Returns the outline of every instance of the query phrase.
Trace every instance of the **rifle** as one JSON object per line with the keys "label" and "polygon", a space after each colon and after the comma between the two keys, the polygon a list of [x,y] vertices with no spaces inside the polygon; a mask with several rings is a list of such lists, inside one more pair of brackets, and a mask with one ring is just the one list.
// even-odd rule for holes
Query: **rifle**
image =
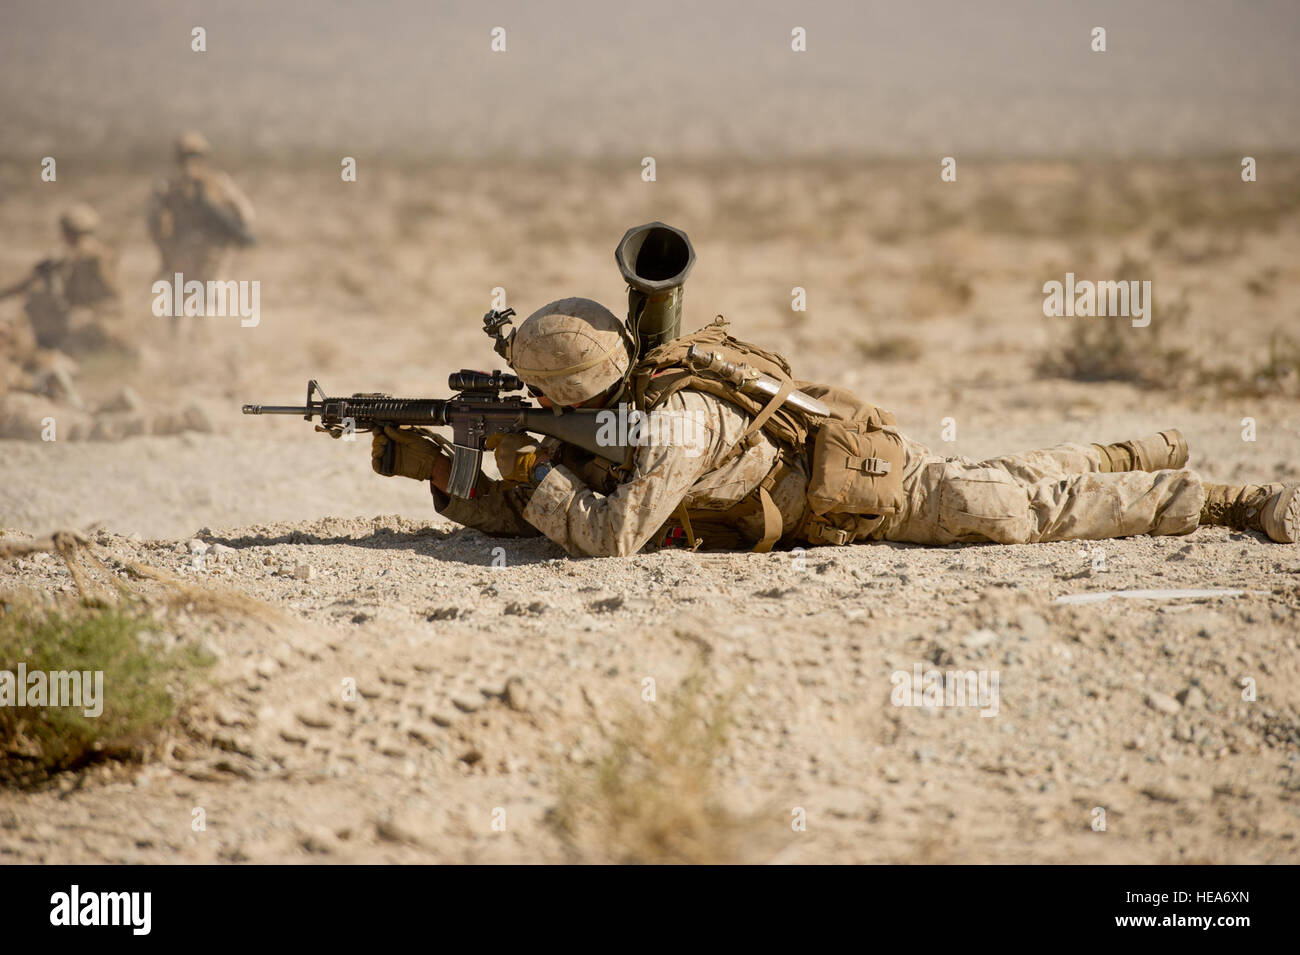
{"label": "rifle", "polygon": [[[624,463],[626,448],[599,439],[598,409],[566,409],[559,413],[531,405],[523,395],[501,395],[524,387],[519,377],[496,370],[490,373],[464,369],[449,376],[448,387],[457,394],[450,398],[396,398],[380,393],[360,393],[347,397],[327,397],[314,378],[308,382],[306,403],[302,406],[242,405],[243,414],[302,415],[306,420],[319,419],[316,429],[337,438],[354,432],[381,431],[386,425],[424,427],[452,427],[450,495],[468,499],[476,483],[488,438],[495,434],[531,432],[553,437],[618,464]],[[394,463],[395,446],[390,442],[380,466],[391,476]]]}
{"label": "rifle", "polygon": [[226,209],[204,202],[204,209],[209,221],[229,244],[245,247],[249,247],[255,245],[257,241],[256,236],[243,222],[237,215]]}
{"label": "rifle", "polygon": [[33,285],[42,281],[48,285],[52,285],[60,260],[54,257],[48,257],[38,262],[33,268],[28,277],[10,286],[0,288],[0,300],[25,292]]}

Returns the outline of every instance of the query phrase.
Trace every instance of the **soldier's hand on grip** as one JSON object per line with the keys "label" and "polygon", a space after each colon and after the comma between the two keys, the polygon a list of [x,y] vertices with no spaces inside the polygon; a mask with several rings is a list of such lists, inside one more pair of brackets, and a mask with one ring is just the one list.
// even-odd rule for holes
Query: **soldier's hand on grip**
{"label": "soldier's hand on grip", "polygon": [[527,434],[512,433],[508,434],[493,435],[489,440],[488,447],[493,449],[498,470],[504,480],[520,483],[530,483],[533,467],[542,460],[537,442]]}
{"label": "soldier's hand on grip", "polygon": [[398,475],[421,481],[430,480],[434,475],[435,463],[444,456],[437,443],[430,439],[416,433],[387,425],[382,432],[375,431],[372,441],[372,470],[384,476]]}

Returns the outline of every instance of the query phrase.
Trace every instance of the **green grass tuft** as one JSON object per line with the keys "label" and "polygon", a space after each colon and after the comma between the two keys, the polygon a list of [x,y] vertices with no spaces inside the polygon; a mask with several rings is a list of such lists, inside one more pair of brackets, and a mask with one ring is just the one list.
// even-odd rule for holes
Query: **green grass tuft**
{"label": "green grass tuft", "polygon": [[87,717],[82,706],[54,706],[48,696],[43,706],[0,705],[0,783],[23,786],[39,784],[54,775],[106,759],[136,761],[146,758],[152,745],[173,723],[200,674],[213,661],[192,645],[166,649],[153,619],[122,607],[52,609],[11,602],[0,613],[0,669],[17,674],[20,662],[29,674],[39,671],[102,671],[102,713]]}

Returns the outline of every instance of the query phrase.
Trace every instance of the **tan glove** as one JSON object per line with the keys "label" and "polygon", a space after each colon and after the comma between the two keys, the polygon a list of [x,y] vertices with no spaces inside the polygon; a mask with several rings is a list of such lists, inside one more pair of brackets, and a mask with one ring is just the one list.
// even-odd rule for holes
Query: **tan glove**
{"label": "tan glove", "polygon": [[520,483],[529,483],[534,466],[545,458],[534,439],[526,434],[516,433],[491,435],[487,443],[488,447],[493,449],[498,470],[504,480]]}
{"label": "tan glove", "polygon": [[[435,463],[444,453],[436,442],[415,432],[403,430],[392,426],[386,426],[383,432],[375,432],[372,441],[372,470],[384,476],[398,475],[421,481],[429,481],[433,476]],[[394,451],[392,469],[387,471],[384,466],[384,458],[391,444]]]}

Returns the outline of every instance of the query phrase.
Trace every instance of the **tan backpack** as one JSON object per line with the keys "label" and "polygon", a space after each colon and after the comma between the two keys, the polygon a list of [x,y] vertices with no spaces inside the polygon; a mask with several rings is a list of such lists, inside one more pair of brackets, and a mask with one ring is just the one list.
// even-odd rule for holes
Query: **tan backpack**
{"label": "tan backpack", "polygon": [[[901,509],[904,450],[894,415],[839,387],[795,380],[788,362],[777,353],[728,335],[728,323],[720,316],[705,328],[657,347],[642,358],[631,375],[634,405],[647,413],[683,387],[704,392],[731,403],[751,417],[750,425],[725,458],[726,462],[754,445],[761,430],[781,448],[777,465],[752,496],[732,510],[750,512],[762,507],[766,532],[754,551],[768,551],[783,532],[780,516],[768,494],[787,456],[801,456],[808,464],[807,508],[799,532],[811,541],[843,544],[851,535],[836,529],[826,515],[837,514],[871,516],[876,524]],[[745,394],[729,381],[699,373],[685,359],[692,344],[721,355],[726,362],[747,365],[777,380],[783,386],[773,399]],[[820,401],[843,418],[812,416],[782,402],[795,388]],[[695,547],[691,516],[684,508],[679,513],[683,527]]]}

